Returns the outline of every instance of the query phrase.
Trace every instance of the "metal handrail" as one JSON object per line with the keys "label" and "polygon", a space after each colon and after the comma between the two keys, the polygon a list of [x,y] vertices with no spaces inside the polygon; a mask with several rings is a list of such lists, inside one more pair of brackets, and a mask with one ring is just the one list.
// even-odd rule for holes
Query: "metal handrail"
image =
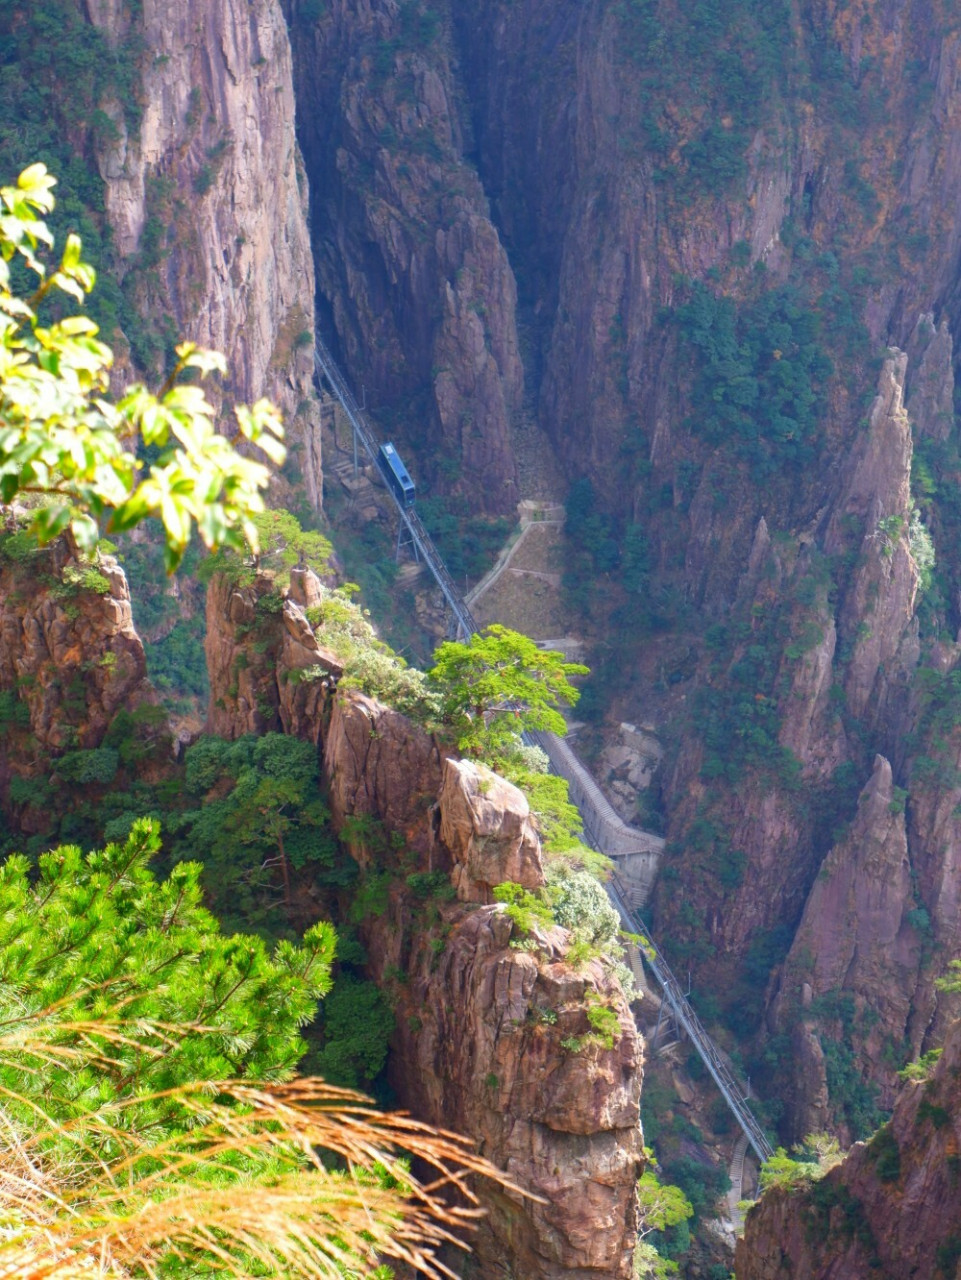
{"label": "metal handrail", "polygon": [[[639,952],[659,984],[679,1023],[687,1033],[749,1142],[763,1163],[773,1155],[773,1149],[749,1105],[747,1091],[738,1081],[698,1018],[664,958],[637,914],[630,906],[626,889],[615,874],[606,887],[610,898],[629,931],[641,936]],[[460,595],[433,541],[416,512],[403,504],[388,485],[386,489],[395,504],[417,550],[430,570],[457,622],[459,631],[467,640],[479,630],[470,610]],[[320,337],[315,334],[315,356],[322,377],[326,379],[374,465],[378,465],[377,438],[336,364]],[[599,830],[594,830],[589,814],[581,809],[585,837],[592,846],[604,852]],[[524,734],[525,741],[535,741],[534,735]]]}

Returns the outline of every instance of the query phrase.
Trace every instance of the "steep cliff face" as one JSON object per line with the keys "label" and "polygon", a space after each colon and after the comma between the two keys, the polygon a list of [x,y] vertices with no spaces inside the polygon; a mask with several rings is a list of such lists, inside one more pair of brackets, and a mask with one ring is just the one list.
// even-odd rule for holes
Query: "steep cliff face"
{"label": "steep cliff face", "polygon": [[[833,848],[824,861],[810,893],[785,966],[775,1010],[778,1025],[788,1029],[799,1047],[786,1099],[792,1132],[803,1134],[826,1131],[838,1121],[828,1108],[827,1072],[821,1038],[836,1048],[846,1031],[852,1051],[881,1087],[880,1106],[890,1109],[898,1089],[892,1045],[908,1044],[914,1057],[920,1049],[913,1010],[921,1004],[919,986],[931,994],[920,973],[923,950],[922,928],[911,872],[903,802],[895,794],[890,763],[878,755],[870,779],[860,797],[856,817],[846,837]],[[839,997],[842,992],[850,1003],[845,1007]]]}
{"label": "steep cliff face", "polygon": [[[670,416],[670,365],[657,377],[666,349],[655,324],[657,308],[674,303],[678,273],[700,280],[712,271],[724,290],[737,293],[749,282],[730,267],[763,262],[776,278],[789,273],[797,231],[839,256],[892,244],[896,256],[884,279],[875,280],[865,317],[873,338],[905,345],[922,311],[956,304],[950,285],[958,245],[956,144],[946,123],[955,106],[957,37],[949,17],[925,0],[882,6],[867,0],[843,8],[802,3],[792,23],[786,7],[763,14],[749,4],[729,13],[678,19],[657,6],[498,4],[479,0],[459,9],[459,52],[470,95],[479,162],[510,251],[536,272],[537,302],[548,315],[543,420],[570,461],[612,464],[620,435],[637,423],[646,437],[677,434]],[[726,60],[734,54],[742,60],[740,80]]]}
{"label": "steep cliff face", "polygon": [[328,318],[354,382],[396,423],[397,436],[418,448],[422,468],[443,491],[458,493],[474,511],[512,514],[519,495],[508,427],[522,400],[523,374],[518,349],[515,282],[477,174],[469,161],[450,54],[449,21],[442,6],[334,3],[317,19],[306,16],[309,6],[294,0],[289,4],[296,54],[299,131],[312,186],[312,210],[319,288]]}
{"label": "steep cliff face", "polygon": [[943,1055],[928,1082],[909,1085],[895,1107],[892,1120],[869,1144],[856,1146],[844,1162],[811,1189],[799,1193],[773,1189],[748,1216],[744,1237],[737,1246],[736,1274],[740,1280],[865,1280],[869,1277],[888,1280],[957,1275],[961,1245],[957,1232],[960,1208],[957,1172],[961,1119],[958,1078],[961,1067],[961,1030],[956,1023],[948,1036]]}
{"label": "steep cliff face", "polygon": [[137,307],[154,333],[185,337],[225,353],[231,375],[225,390],[232,399],[251,401],[268,394],[283,407],[292,435],[303,451],[299,464],[313,505],[320,506],[321,478],[316,406],[312,404],[313,267],[307,225],[307,192],[297,148],[290,45],[279,0],[218,0],[214,3],[173,0],[146,0],[135,17],[123,0],[84,0],[89,20],[119,43],[134,25],[142,49],[140,94],[143,108],[138,130],[130,130],[122,102],[105,101],[101,108],[115,126],[99,135],[96,155],[105,186],[105,202],[123,272],[136,272]]}
{"label": "steep cliff face", "polygon": [[[525,937],[499,908],[477,906],[496,884],[512,877],[534,889],[543,882],[539,846],[523,796],[503,780],[477,776],[474,766],[440,758],[430,739],[394,713],[354,693],[336,702],[324,750],[334,816],[361,865],[384,868],[386,842],[398,864],[421,871],[448,870],[461,903],[427,907],[396,883],[384,912],[364,926],[372,976],[392,991],[396,1015],[391,1078],[401,1100],[420,1117],[475,1136],[484,1154],[545,1203],[484,1190],[487,1213],[476,1246],[483,1276],[544,1278],[629,1277],[635,1220],[634,1188],[642,1153],[639,1113],[641,1044],[621,991],[596,961],[576,969],[565,960],[568,938],[562,929]],[[610,1047],[593,1035],[587,1011],[601,1005],[617,1016]],[[376,818],[374,829],[363,823],[344,826],[346,816]]]}
{"label": "steep cliff face", "polygon": [[[446,760],[428,850],[418,849],[420,868],[450,868],[460,904],[425,908],[395,886],[386,911],[365,927],[373,975],[393,990],[397,1013],[392,1078],[400,1096],[419,1116],[475,1136],[482,1152],[543,1203],[500,1192],[484,1193],[488,1214],[476,1247],[484,1277],[630,1277],[635,1213],[634,1187],[643,1153],[638,1113],[642,1046],[620,989],[597,961],[575,968],[565,958],[569,940],[563,929],[520,930],[499,907],[477,907],[495,885],[515,876],[532,889],[544,883],[539,846],[523,795],[501,780],[479,773],[473,765]],[[369,718],[372,710],[354,697],[335,711],[326,753],[333,794],[342,796],[359,761],[367,777],[370,760],[338,745]],[[377,815],[413,849],[410,798],[401,809],[382,783],[379,798],[365,784],[360,812]],[[437,769],[427,742],[407,734],[402,754],[404,778],[425,780]],[[398,734],[379,716],[375,751],[396,761]],[[592,1033],[589,1010],[603,1007],[615,1016],[609,1040]]]}
{"label": "steep cliff face", "polygon": [[[27,710],[21,727],[29,733],[30,745],[17,770],[27,775],[46,768],[50,758],[70,748],[97,748],[117,711],[154,699],[147,681],[143,646],[133,624],[130,598],[125,577],[116,560],[104,556],[95,569],[76,560],[62,539],[43,552],[33,552],[27,560],[0,559],[0,689]],[[0,766],[5,775],[16,752],[7,739]]]}
{"label": "steep cliff face", "polygon": [[[409,719],[356,689],[333,692],[342,665],[318,645],[305,613],[317,586],[311,574],[296,571],[285,599],[264,576],[244,585],[215,577],[208,595],[208,647],[211,681],[210,727],[227,736],[282,728],[319,744],[334,827],[367,877],[391,880],[387,900],[361,926],[371,976],[391,994],[395,1009],[392,1080],[399,1099],[420,1118],[474,1136],[484,1154],[542,1202],[479,1186],[487,1212],[476,1246],[483,1276],[534,1280],[629,1278],[636,1225],[635,1185],[643,1157],[639,1113],[643,1049],[619,985],[596,960],[576,967],[565,958],[570,938],[561,928],[524,930],[502,908],[488,905],[493,886],[512,879],[533,890],[545,884],[540,847],[526,799],[516,788],[477,765],[447,758],[432,737]],[[450,889],[430,902],[411,885],[424,881],[434,894],[447,873]],[[603,1034],[596,1031],[590,1011],[603,1009]],[[311,669],[309,680],[297,680],[297,670]]]}
{"label": "steep cliff face", "polygon": [[[595,962],[577,971],[564,960],[567,942],[562,930],[536,936],[536,952],[511,949],[512,926],[500,909],[449,907],[440,912],[445,945],[438,958],[432,941],[409,916],[409,906],[394,900],[371,934],[379,979],[392,965],[408,975],[399,992],[392,1076],[401,1098],[417,1115],[475,1136],[483,1153],[544,1202],[536,1203],[502,1192],[485,1198],[490,1217],[483,1226],[476,1248],[485,1278],[630,1277],[635,1183],[639,1168],[641,1141],[637,1118],[640,1050],[634,1023],[618,989]],[[616,1011],[618,1030],[611,1048],[593,1044],[572,1052],[570,1039],[590,1040],[586,1009],[600,1003]]]}
{"label": "steep cliff face", "polygon": [[[932,981],[961,946],[961,848],[956,635],[961,618],[954,334],[961,323],[961,150],[953,126],[961,92],[961,36],[950,8],[932,0],[708,6],[477,0],[456,6],[287,2],[324,314],[352,376],[399,434],[423,446],[425,473],[466,511],[507,512],[518,496],[509,429],[525,390],[569,475],[590,474],[606,535],[590,569],[601,668],[625,717],[672,726],[662,788],[669,848],[654,910],[671,959],[689,965],[739,1037],[781,1042],[783,1074],[754,1077],[771,1093],[795,1078],[792,1051],[813,1067],[791,1123],[826,1117],[851,1125],[836,1099],[839,1063],[890,1101],[894,1063],[941,1035],[945,1015]],[[119,245],[147,310],[169,312],[180,330],[227,349],[245,396],[273,386],[294,410],[307,396],[310,269],[296,169],[288,44],[276,3],[146,3],[145,118],[136,137],[116,103],[97,146]],[[280,673],[320,664],[301,609],[245,587],[212,602],[217,695],[209,724],[229,734],[282,725],[318,737],[323,691]],[[88,0],[89,17],[119,40],[132,20],[120,0]],[[244,632],[271,617],[269,650],[250,654]],[[888,954],[850,918],[850,903],[870,911]],[[895,976],[913,1010],[874,989]],[[469,867],[458,872],[476,893],[486,880]],[[840,936],[827,939],[817,920],[830,917]]]}

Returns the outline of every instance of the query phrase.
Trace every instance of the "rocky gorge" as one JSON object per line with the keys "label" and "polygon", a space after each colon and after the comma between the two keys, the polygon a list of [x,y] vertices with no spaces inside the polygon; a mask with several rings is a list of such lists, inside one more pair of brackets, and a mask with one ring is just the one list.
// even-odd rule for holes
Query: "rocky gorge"
{"label": "rocky gorge", "polygon": [[[959,300],[958,14],[940,0],[703,4],[376,0],[70,1],[69,11],[117,49],[135,49],[137,111],[111,86],[63,130],[101,186],[106,270],[125,292],[118,379],[155,374],[133,332],[178,333],[225,350],[231,372],[223,400],[273,395],[285,408],[296,452],[275,498],[320,513],[325,495],[310,340],[317,322],[381,427],[406,452],[426,503],[467,537],[514,510],[528,480],[519,435],[535,436],[573,494],[557,577],[564,613],[595,671],[584,700],[588,750],[611,760],[623,722],[647,726],[665,747],[641,816],[667,838],[651,919],[671,963],[691,971],[694,1002],[728,1048],[742,1055],[782,1141],[829,1127],[847,1143],[868,1135],[899,1102],[903,1065],[943,1042],[960,1006],[937,982],[960,951],[959,681],[961,468],[954,408]],[[340,664],[305,624],[312,585],[297,574],[258,651],[247,643],[264,583],[239,592],[216,580],[208,592],[209,731],[228,737],[281,730],[312,740],[323,754],[335,814],[367,813],[416,848],[426,870],[451,870],[461,898],[444,909],[449,949],[437,966],[402,894],[372,931],[372,971],[404,970],[393,1071],[398,1093],[427,1118],[454,1117],[505,1164],[557,1168],[539,1191],[566,1208],[525,1217],[522,1274],[622,1274],[625,1251],[614,1227],[590,1241],[564,1168],[589,1168],[591,1215],[627,1223],[627,1169],[637,1163],[624,1063],[637,1058],[630,1019],[582,1098],[571,1093],[540,1007],[574,1008],[576,984],[546,937],[541,962],[509,947],[479,850],[442,825],[455,793],[480,824],[484,806],[427,741],[360,699],[334,699]],[[2,688],[22,695],[44,752],[95,745],[118,709],[152,702],[121,586],[72,601],[39,596],[27,610],[4,569]],[[512,834],[483,832],[519,882],[537,883],[537,858],[519,815]],[[501,1027],[458,1040],[444,1010],[485,1007],[496,991],[513,1011]],[[520,1066],[537,1061],[560,1091],[533,1106]],[[0,13],[4,35],[23,41],[25,5]],[[86,621],[80,660],[66,604]],[[287,673],[321,666],[329,680],[289,680]],[[619,785],[616,796],[625,818],[638,787]],[[512,1213],[501,1205],[491,1219],[502,1240]],[[56,712],[68,674],[82,691]]]}

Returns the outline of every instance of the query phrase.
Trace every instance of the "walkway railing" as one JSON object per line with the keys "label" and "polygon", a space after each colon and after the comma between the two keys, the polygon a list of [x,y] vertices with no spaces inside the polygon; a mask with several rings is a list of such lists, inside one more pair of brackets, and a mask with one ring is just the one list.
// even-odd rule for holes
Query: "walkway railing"
{"label": "walkway railing", "polygon": [[[639,953],[658,983],[680,1026],[685,1030],[761,1162],[773,1156],[773,1150],[748,1103],[747,1090],[738,1081],[703,1026],[642,921],[631,906],[626,888],[615,874],[607,886],[608,893],[628,932],[640,936]],[[579,807],[588,839],[599,851],[616,856],[625,852],[624,841],[632,842],[636,834],[638,851],[650,849],[660,838],[625,825],[591,778],[592,785],[579,786]],[[435,578],[456,621],[458,631],[466,641],[479,630],[422,521],[411,508],[405,508],[390,488],[386,487],[417,550]],[[346,414],[356,436],[379,471],[377,439],[364,414],[319,335],[315,339],[316,366]],[[562,753],[563,757],[554,768],[564,776],[568,756],[575,760],[579,773],[588,773],[568,743],[542,741],[551,735],[531,735],[551,756]],[[558,753],[555,743],[564,748]]]}
{"label": "walkway railing", "polygon": [[554,771],[567,780],[570,785],[571,800],[581,812],[586,833],[592,843],[608,855],[619,856],[635,853],[661,854],[664,844],[663,838],[629,825],[621,818],[605,795],[594,777],[576,754],[569,740],[548,732],[536,731],[528,735],[548,756]]}

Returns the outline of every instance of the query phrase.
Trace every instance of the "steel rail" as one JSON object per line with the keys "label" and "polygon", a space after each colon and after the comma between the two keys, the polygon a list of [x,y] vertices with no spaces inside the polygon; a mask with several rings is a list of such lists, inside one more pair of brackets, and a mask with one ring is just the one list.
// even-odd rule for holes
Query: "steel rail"
{"label": "steel rail", "polygon": [[[385,488],[393,501],[419,555],[427,565],[439,587],[456,621],[458,634],[466,640],[479,629],[448,571],[430,535],[416,511],[404,506],[388,484]],[[315,358],[321,374],[335,395],[374,466],[379,470],[379,448],[375,434],[328,350],[320,338],[315,335]]]}
{"label": "steel rail", "polygon": [[639,952],[660,986],[676,1018],[691,1040],[748,1140],[763,1164],[775,1153],[749,1104],[747,1090],[738,1080],[703,1026],[662,954],[639,916],[629,905],[625,889],[615,873],[606,887],[611,900],[629,931],[640,936]]}

